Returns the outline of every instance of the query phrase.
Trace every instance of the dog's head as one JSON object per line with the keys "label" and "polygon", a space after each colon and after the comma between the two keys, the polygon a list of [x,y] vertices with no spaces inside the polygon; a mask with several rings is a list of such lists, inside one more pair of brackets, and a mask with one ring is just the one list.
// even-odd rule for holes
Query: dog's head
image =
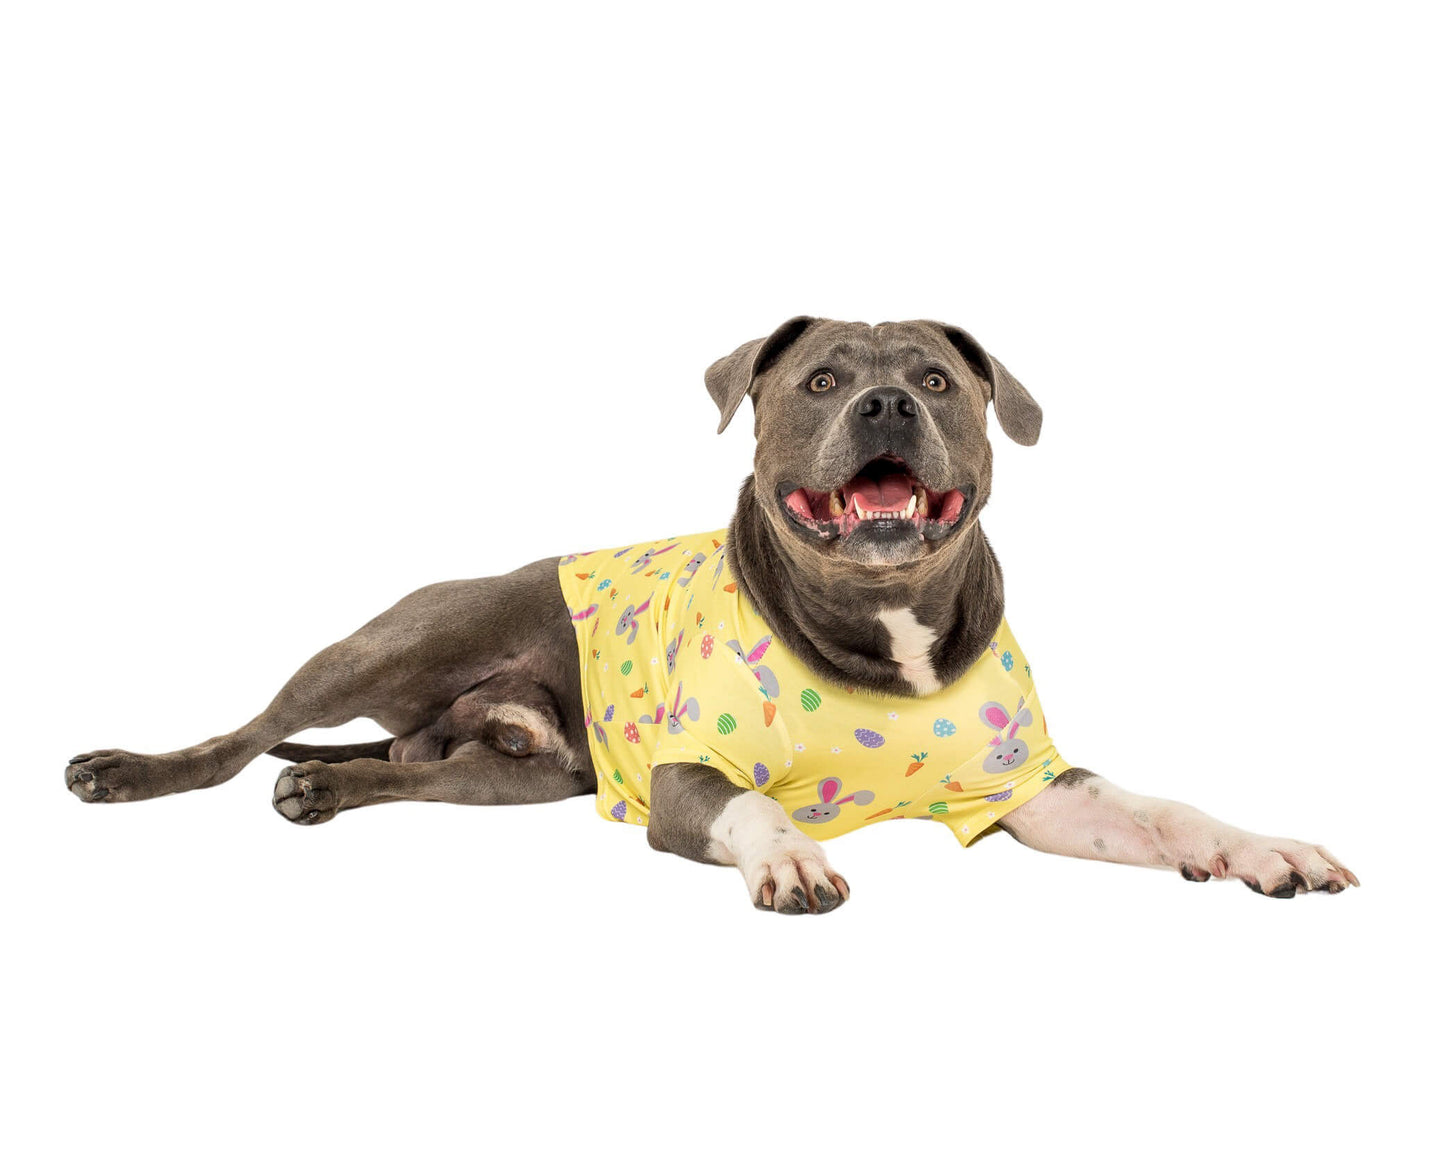
{"label": "dog's head", "polygon": [[951,550],[990,495],[992,457],[985,422],[990,400],[1003,429],[1014,441],[1031,446],[1037,440],[1043,414],[1026,389],[963,330],[927,320],[870,325],[797,317],[718,361],[706,373],[706,384],[721,412],[721,433],[746,395],[753,397],[755,412],[755,492],[760,509],[784,539],[813,553],[868,566],[898,566]]}

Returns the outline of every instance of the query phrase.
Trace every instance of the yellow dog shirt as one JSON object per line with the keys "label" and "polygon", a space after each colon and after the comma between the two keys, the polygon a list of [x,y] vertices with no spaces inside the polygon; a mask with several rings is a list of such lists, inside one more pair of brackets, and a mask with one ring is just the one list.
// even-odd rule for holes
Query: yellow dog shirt
{"label": "yellow dog shirt", "polygon": [[926,697],[901,697],[833,683],[813,673],[783,647],[737,587],[727,561],[725,530],[565,557],[558,574],[577,634],[590,750],[598,778],[597,808],[604,817],[620,822],[647,823],[652,766],[670,763],[705,764],[739,785],[774,797],[804,830],[821,839],[894,818],[932,818],[946,823],[965,846],[1067,768],[1047,735],[1030,668],[1004,621],[987,649],[959,680]]}

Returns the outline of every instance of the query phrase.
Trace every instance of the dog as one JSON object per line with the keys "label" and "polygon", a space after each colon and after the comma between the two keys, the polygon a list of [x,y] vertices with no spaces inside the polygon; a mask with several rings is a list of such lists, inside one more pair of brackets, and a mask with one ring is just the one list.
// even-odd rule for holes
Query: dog
{"label": "dog", "polygon": [[[935,322],[847,323],[799,316],[714,363],[704,377],[725,429],[745,398],[753,399],[757,454],[728,530],[545,559],[504,575],[432,585],[417,591],[303,665],[264,711],[236,731],[160,756],[100,749],[69,760],[65,786],[87,803],[126,802],[221,784],[265,752],[288,761],[274,788],[273,807],[290,822],[313,826],[351,808],[404,799],[473,804],[537,803],[595,792],[603,817],[645,825],[650,846],[696,860],[739,868],[755,907],[783,914],[827,913],[849,899],[849,886],[817,839],[897,817],[943,820],[964,843],[996,829],[1039,851],[1177,870],[1188,881],[1231,877],[1272,898],[1358,886],[1358,878],[1322,846],[1246,833],[1176,802],[1137,796],[1061,758],[1047,734],[1029,666],[1005,622],[1001,568],[978,522],[992,486],[987,407],[1010,439],[1031,446],[1039,437],[1043,412],[1025,387],[963,329]],[[292,734],[365,716],[395,737],[329,747],[285,742]]]}

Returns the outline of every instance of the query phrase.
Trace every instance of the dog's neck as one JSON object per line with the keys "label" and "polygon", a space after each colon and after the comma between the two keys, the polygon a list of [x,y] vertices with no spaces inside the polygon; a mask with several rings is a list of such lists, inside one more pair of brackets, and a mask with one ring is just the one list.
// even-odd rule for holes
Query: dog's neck
{"label": "dog's neck", "polygon": [[994,636],[1003,615],[1002,575],[996,557],[976,521],[959,532],[965,536],[947,554],[917,565],[875,572],[861,567],[797,564],[797,543],[784,541],[758,504],[752,477],[744,483],[729,535],[730,564],[741,589],[779,639],[811,670],[834,681],[897,694],[926,694],[954,682],[977,660]]}

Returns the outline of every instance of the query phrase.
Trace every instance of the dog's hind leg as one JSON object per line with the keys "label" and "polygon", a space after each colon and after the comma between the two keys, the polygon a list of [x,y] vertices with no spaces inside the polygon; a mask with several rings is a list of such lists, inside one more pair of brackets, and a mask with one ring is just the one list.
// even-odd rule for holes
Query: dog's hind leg
{"label": "dog's hind leg", "polygon": [[549,802],[595,791],[595,779],[563,751],[541,750],[531,754],[513,755],[494,749],[480,740],[464,742],[443,759],[420,762],[393,762],[369,757],[335,764],[312,760],[286,769],[278,777],[273,794],[273,806],[283,817],[298,824],[313,825],[327,821],[341,811],[386,802],[407,800],[479,805],[499,805]]}
{"label": "dog's hind leg", "polygon": [[260,715],[235,731],[175,752],[151,755],[107,749],[76,756],[66,768],[66,788],[86,802],[125,802],[218,785],[232,778],[251,761],[294,734],[313,727],[333,727],[360,717],[374,718],[393,734],[409,734],[432,723],[472,686],[521,665],[557,704],[571,747],[585,749],[575,640],[557,582],[555,560],[544,560],[506,575],[433,585],[414,592],[345,639],[326,648],[301,667]]}

